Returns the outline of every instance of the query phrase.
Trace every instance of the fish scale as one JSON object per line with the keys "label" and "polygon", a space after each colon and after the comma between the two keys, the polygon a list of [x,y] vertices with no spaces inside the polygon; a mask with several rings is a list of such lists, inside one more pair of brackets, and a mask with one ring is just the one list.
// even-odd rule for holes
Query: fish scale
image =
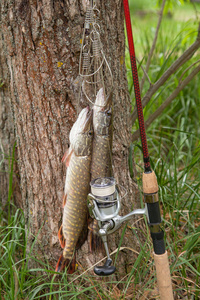
{"label": "fish scale", "polygon": [[[66,241],[65,247],[63,251],[63,258],[71,259],[80,234],[84,225],[86,221],[87,211],[87,204],[86,199],[89,192],[90,174],[91,157],[78,157],[73,153],[70,160],[70,164],[67,170],[67,176],[66,180],[67,190],[68,190],[66,203],[64,207],[63,220],[63,234]],[[80,174],[80,169],[82,170]]]}
{"label": "fish scale", "polygon": [[99,177],[110,177],[112,172],[111,171],[111,156],[110,151],[111,153],[110,137],[108,136],[104,137],[104,136],[95,135],[94,137],[93,146],[93,158],[92,162],[91,171],[92,180]]}
{"label": "fish scale", "polygon": [[[112,114],[112,95],[107,99],[105,98],[103,88],[98,91],[93,111],[93,126],[94,130],[93,147],[92,155],[91,174],[91,181],[97,178],[110,177],[112,174]],[[89,228],[93,234],[91,234],[91,238],[90,249],[95,251],[101,243],[101,239],[99,240],[97,236],[99,228],[98,227],[98,222],[94,219],[92,223]]]}
{"label": "fish scale", "polygon": [[93,111],[93,126],[94,130],[93,147],[92,159],[91,172],[91,178],[92,180],[99,177],[107,177],[111,176],[112,170],[112,162],[111,158],[112,148],[112,95],[107,99],[105,98],[103,88],[98,91]]}
{"label": "fish scale", "polygon": [[74,251],[77,247],[82,245],[86,237],[87,229],[87,197],[90,187],[90,176],[92,145],[93,134],[92,125],[92,114],[89,108],[85,108],[80,113],[70,132],[70,147],[65,154],[63,159],[66,163],[67,169],[63,202],[64,208],[62,225],[58,234],[61,246],[63,249],[63,253],[59,259],[56,267],[56,271],[60,271],[68,265],[69,267],[69,272],[72,273],[75,271],[75,259],[72,260]]}

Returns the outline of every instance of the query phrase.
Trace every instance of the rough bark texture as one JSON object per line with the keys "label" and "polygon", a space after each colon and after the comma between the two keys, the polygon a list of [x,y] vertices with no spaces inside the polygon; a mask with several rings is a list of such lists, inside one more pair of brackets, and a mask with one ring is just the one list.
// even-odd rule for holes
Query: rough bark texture
{"label": "rough bark texture", "polygon": [[4,44],[1,33],[0,44],[0,196],[2,207],[5,207],[8,198],[9,180],[9,158],[11,155],[15,139],[14,134],[14,130],[13,117],[10,99],[11,98],[9,86],[9,72],[6,63],[6,55],[3,55],[4,51]]}
{"label": "rough bark texture", "polygon": [[[25,211],[29,250],[37,235],[34,251],[38,258],[45,257],[54,268],[61,253],[57,235],[62,220],[62,199],[66,169],[62,166],[61,159],[68,145],[68,137],[70,129],[75,120],[79,109],[77,96],[79,83],[78,70],[80,47],[80,42],[85,15],[86,1],[52,0],[2,0],[0,5],[1,13],[1,38],[0,45],[1,65],[0,76],[5,82],[5,86],[1,90],[1,116],[1,138],[6,148],[5,151],[12,147],[13,141],[17,140],[17,157],[20,179],[22,206]],[[123,26],[123,8],[121,0],[102,0],[100,8],[101,14],[102,41],[107,59],[112,68],[114,84],[114,127],[113,150],[114,173],[117,181],[127,189],[128,195],[123,201],[122,213],[129,212],[136,198],[136,187],[130,176],[128,168],[128,156],[130,141],[130,105],[127,84],[124,57],[125,44]],[[121,275],[125,273],[127,265],[132,262],[133,252],[128,250],[124,253],[120,252],[117,264]],[[88,254],[87,242],[79,252],[78,259],[85,268],[91,265],[96,258]],[[135,249],[137,245],[133,235],[127,231],[122,245]],[[121,230],[111,238],[110,248],[112,252],[117,248],[120,237]],[[82,107],[89,104],[81,102]]]}

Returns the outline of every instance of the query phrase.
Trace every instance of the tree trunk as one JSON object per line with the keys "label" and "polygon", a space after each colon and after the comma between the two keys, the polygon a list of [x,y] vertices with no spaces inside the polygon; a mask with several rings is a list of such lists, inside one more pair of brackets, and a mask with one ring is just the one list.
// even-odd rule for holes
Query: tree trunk
{"label": "tree trunk", "polygon": [[[54,269],[61,252],[57,235],[62,219],[62,199],[66,170],[60,161],[69,143],[69,132],[80,110],[78,99],[79,83],[79,66],[80,44],[85,16],[86,6],[86,1],[48,0],[2,0],[0,5],[1,11],[1,76],[5,83],[1,90],[1,115],[2,125],[1,138],[5,144],[12,145],[15,138],[17,142],[17,157],[20,179],[22,206],[25,212],[29,250],[35,240],[33,251],[36,257],[48,260]],[[114,174],[117,181],[127,189],[128,195],[123,200],[121,214],[129,212],[136,203],[136,186],[129,173],[128,160],[131,130],[130,115],[130,101],[127,86],[125,63],[125,47],[123,6],[121,0],[102,0],[97,3],[101,13],[102,42],[104,46],[105,54],[112,70],[114,83],[114,123],[113,152]],[[117,263],[117,268],[122,276],[127,270],[127,266],[132,262],[133,254],[129,249],[120,252]],[[78,252],[78,261],[86,268],[92,264],[99,256],[94,258],[93,254],[88,255],[88,248],[87,243]],[[131,232],[127,230],[122,244],[135,250],[138,244]],[[122,228],[110,239],[110,251],[116,250],[118,245]],[[81,101],[81,106],[85,107],[89,103]]]}

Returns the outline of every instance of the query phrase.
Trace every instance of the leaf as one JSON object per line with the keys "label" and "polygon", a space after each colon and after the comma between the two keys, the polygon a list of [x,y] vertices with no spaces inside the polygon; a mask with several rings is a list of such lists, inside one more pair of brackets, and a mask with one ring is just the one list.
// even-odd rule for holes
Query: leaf
{"label": "leaf", "polygon": [[195,233],[189,238],[188,239],[186,243],[184,248],[182,249],[185,251],[187,251],[189,257],[191,254],[191,253],[196,246],[197,243],[200,243],[200,226],[196,229],[196,233]]}

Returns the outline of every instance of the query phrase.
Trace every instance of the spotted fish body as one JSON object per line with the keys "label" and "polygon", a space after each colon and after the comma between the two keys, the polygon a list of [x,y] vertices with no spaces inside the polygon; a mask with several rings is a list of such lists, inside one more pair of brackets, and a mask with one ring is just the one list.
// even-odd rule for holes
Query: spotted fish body
{"label": "spotted fish body", "polygon": [[91,156],[83,157],[77,157],[73,153],[70,160],[70,164],[67,171],[67,179],[66,184],[68,192],[67,197],[66,203],[64,207],[63,220],[62,226],[63,230],[63,234],[66,241],[63,253],[64,258],[72,259],[73,253],[81,232],[86,221],[87,209],[87,205],[86,201],[89,190],[90,176],[90,172]]}
{"label": "spotted fish body", "polygon": [[96,99],[95,104],[93,108],[93,126],[94,130],[93,147],[91,173],[92,180],[99,177],[107,177],[111,176],[112,170],[112,156],[111,158],[112,152],[112,105],[111,96],[107,100],[104,95],[103,88],[101,88],[98,93]]}
{"label": "spotted fish body", "polygon": [[59,237],[61,245],[63,248],[63,252],[56,266],[56,271],[60,271],[69,263],[73,256],[74,251],[82,231],[86,222],[87,212],[87,197],[90,185],[90,170],[91,166],[92,144],[93,135],[92,126],[92,112],[88,108],[84,108],[80,113],[70,132],[70,146],[63,159],[66,162],[67,168],[65,187],[63,202],[64,207],[62,227],[59,231]]}
{"label": "spotted fish body", "polygon": [[[98,93],[95,102],[93,109],[93,127],[94,131],[93,146],[92,158],[91,171],[91,180],[101,177],[110,177],[112,174],[112,96],[111,94],[108,100],[104,95],[103,88],[101,88]],[[90,249],[91,251],[101,247],[101,240],[97,237],[98,231],[98,224],[97,220],[93,220],[93,222],[89,228],[91,232],[90,237]]]}

